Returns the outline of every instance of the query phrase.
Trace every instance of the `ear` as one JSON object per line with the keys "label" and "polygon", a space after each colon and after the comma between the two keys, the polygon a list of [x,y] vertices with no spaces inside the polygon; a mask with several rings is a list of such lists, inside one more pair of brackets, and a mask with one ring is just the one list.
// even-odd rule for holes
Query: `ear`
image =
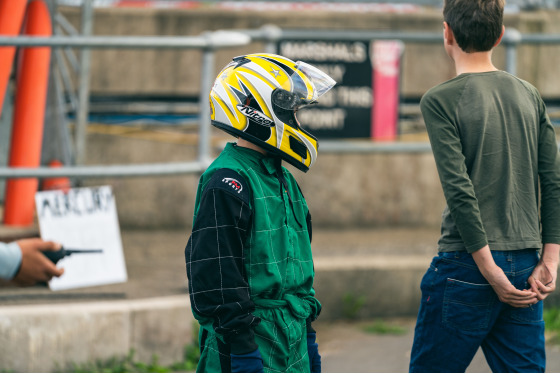
{"label": "ear", "polygon": [[443,31],[444,35],[444,43],[448,45],[452,45],[454,42],[454,35],[452,30],[448,24],[448,23],[444,21],[443,23],[444,29]]}
{"label": "ear", "polygon": [[505,26],[502,26],[502,30],[500,35],[498,39],[494,45],[495,48],[501,41],[505,32]]}

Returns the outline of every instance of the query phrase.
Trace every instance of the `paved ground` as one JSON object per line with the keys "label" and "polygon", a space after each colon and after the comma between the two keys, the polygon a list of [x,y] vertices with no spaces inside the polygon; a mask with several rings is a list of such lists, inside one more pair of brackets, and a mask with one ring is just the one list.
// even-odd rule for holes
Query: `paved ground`
{"label": "paved ground", "polygon": [[[374,334],[365,332],[364,329],[380,321],[316,323],[322,363],[323,372],[350,372],[354,373],[365,372],[399,373],[408,372],[408,367],[413,336],[413,332],[415,320],[411,318],[406,319],[383,320],[383,325],[391,327],[397,326],[405,331],[401,334]],[[550,345],[547,348],[547,372],[560,373],[560,346]],[[482,373],[491,372],[480,349],[467,371],[471,373]]]}

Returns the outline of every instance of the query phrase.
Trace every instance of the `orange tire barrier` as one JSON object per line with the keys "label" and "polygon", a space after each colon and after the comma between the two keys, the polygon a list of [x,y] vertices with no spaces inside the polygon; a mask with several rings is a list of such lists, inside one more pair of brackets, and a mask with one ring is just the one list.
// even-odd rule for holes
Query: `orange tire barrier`
{"label": "orange tire barrier", "polygon": [[[16,79],[16,91],[9,163],[9,167],[38,167],[40,163],[48,80],[49,75],[50,47],[32,47],[30,48],[22,48]],[[8,179],[6,186],[4,213],[4,225],[28,226],[33,224],[34,206],[34,196],[38,187],[38,179]],[[46,4],[41,0],[35,0],[30,2],[27,8],[24,34],[38,36],[52,36],[51,18]]]}
{"label": "orange tire barrier", "polygon": [[[51,178],[47,178],[42,181],[41,190],[61,190],[67,192],[71,187],[71,183],[69,178],[65,177],[55,177]],[[54,160],[49,163],[50,167],[54,168],[64,166],[59,160]]]}
{"label": "orange tire barrier", "polygon": [[[26,7],[27,0],[0,0],[0,35],[7,36],[14,36],[19,35],[22,25]],[[0,113],[1,113],[7,87],[13,64],[16,47],[0,47]]]}

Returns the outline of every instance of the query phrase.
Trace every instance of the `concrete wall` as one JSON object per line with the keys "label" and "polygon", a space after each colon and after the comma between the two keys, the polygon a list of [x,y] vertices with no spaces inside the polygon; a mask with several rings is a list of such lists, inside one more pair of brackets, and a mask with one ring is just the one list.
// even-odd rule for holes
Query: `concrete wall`
{"label": "concrete wall", "polygon": [[192,342],[192,328],[194,319],[190,310],[188,297],[184,295],[171,297],[130,301],[97,302],[80,304],[9,306],[0,308],[0,361],[2,370],[20,372],[50,372],[71,369],[73,364],[95,363],[95,361],[127,356],[132,348],[136,351],[134,358],[140,362],[151,362],[153,354],[157,355],[161,364],[165,365],[182,361],[184,346]]}
{"label": "concrete wall", "polygon": [[[341,30],[389,30],[438,32],[442,30],[442,17],[440,11],[426,8],[417,13],[350,13],[321,11],[307,12],[280,11],[270,12],[244,11],[226,11],[204,7],[190,10],[169,9],[113,8],[100,8],[95,11],[94,35],[198,35],[206,30],[258,28],[266,24],[273,24],[283,28],[293,28]],[[199,51],[147,50],[127,50],[110,49],[93,51],[91,88],[93,93],[168,94],[195,95],[199,92],[201,55]],[[453,76],[453,67],[440,44],[407,44],[403,64],[402,92],[404,96],[419,97],[430,87]],[[518,75],[536,85],[545,97],[560,97],[560,76],[557,69],[560,64],[560,46],[525,46],[519,50]],[[560,33],[560,11],[548,10],[505,15],[505,27],[513,27],[524,33]],[[262,52],[264,48],[261,43],[254,43],[246,47],[224,50],[217,54],[216,69],[220,69],[234,56],[245,53]],[[63,12],[74,24],[79,25],[79,8],[62,8]],[[498,48],[495,54],[495,61],[499,67],[504,68],[504,49]]]}
{"label": "concrete wall", "polygon": [[[84,181],[87,186],[110,184],[116,197],[117,210],[121,227],[126,228],[172,228],[191,229],[194,202],[199,175],[188,175],[186,176],[174,176],[123,178],[91,179]],[[147,133],[131,131],[117,135],[111,132],[107,133],[102,129],[114,130],[116,127],[102,127],[93,130],[87,138],[88,146],[87,160],[89,164],[101,165],[110,164],[151,163],[165,162],[192,161],[196,159],[196,148],[189,140],[182,141],[180,134],[173,132],[168,135],[159,138],[150,132],[146,138],[142,135]]]}
{"label": "concrete wall", "polygon": [[[290,167],[299,183],[311,209],[314,225],[332,227],[358,227],[392,225],[438,225],[445,204],[432,152],[402,154],[364,153],[346,154],[320,152],[317,162],[307,174]],[[191,229],[198,175],[145,178],[91,179],[86,181],[87,185],[112,184],[116,199],[119,218],[122,228],[154,228],[173,227],[185,229]],[[88,163],[101,165],[195,160],[196,148],[186,138],[181,142],[181,134],[171,132],[168,136],[158,137],[151,133],[142,136],[141,132],[117,135],[100,131],[104,127],[97,127],[98,133],[90,133],[88,140]],[[220,136],[219,130],[215,130],[214,147],[216,153],[225,141],[233,141],[233,138]]]}

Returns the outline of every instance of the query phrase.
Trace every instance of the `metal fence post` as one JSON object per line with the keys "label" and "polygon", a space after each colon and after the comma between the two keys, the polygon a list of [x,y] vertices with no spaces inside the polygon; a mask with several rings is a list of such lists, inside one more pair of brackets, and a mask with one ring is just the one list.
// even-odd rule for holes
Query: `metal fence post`
{"label": "metal fence post", "polygon": [[517,69],[517,45],[521,42],[522,38],[521,33],[517,30],[513,28],[510,28],[505,31],[503,38],[505,49],[506,56],[505,65],[505,70],[512,75],[516,75]]}
{"label": "metal fence post", "polygon": [[[90,57],[91,52],[89,48],[82,48],[80,54],[79,88],[78,93],[78,109],[75,130],[75,140],[76,162],[79,165],[83,165],[85,161],[87,128],[89,107],[90,68],[91,64]],[[81,24],[81,32],[82,36],[91,36],[93,25],[93,15],[92,0],[84,0],[82,5]]]}
{"label": "metal fence post", "polygon": [[282,37],[282,29],[275,25],[268,24],[261,27],[262,32],[264,36],[265,43],[265,53],[277,54],[277,48],[276,44]]}
{"label": "metal fence post", "polygon": [[200,108],[199,127],[199,141],[198,160],[204,165],[208,165],[210,161],[211,128],[210,109],[209,96],[214,77],[214,72],[215,56],[214,47],[211,45],[212,41],[211,33],[204,34],[210,45],[203,49],[202,62],[201,83],[199,101]]}
{"label": "metal fence post", "polygon": [[[48,90],[46,112],[43,136],[41,164],[46,165],[53,160],[57,160],[61,162],[65,165],[69,165],[74,163],[71,149],[72,145],[68,122],[66,118],[64,106],[64,94],[60,86],[60,82],[57,78],[56,72],[57,66],[61,64],[59,50],[52,48],[50,67]],[[57,25],[58,0],[50,0],[47,2],[51,15],[51,19],[52,25]],[[57,27],[53,26],[53,36],[57,34]]]}
{"label": "metal fence post", "polygon": [[203,50],[202,60],[201,83],[199,101],[200,110],[199,127],[199,143],[198,160],[205,168],[211,163],[211,125],[209,96],[215,77],[215,50],[230,43],[248,44],[251,38],[241,33],[237,33],[216,31],[202,34],[207,43]]}

